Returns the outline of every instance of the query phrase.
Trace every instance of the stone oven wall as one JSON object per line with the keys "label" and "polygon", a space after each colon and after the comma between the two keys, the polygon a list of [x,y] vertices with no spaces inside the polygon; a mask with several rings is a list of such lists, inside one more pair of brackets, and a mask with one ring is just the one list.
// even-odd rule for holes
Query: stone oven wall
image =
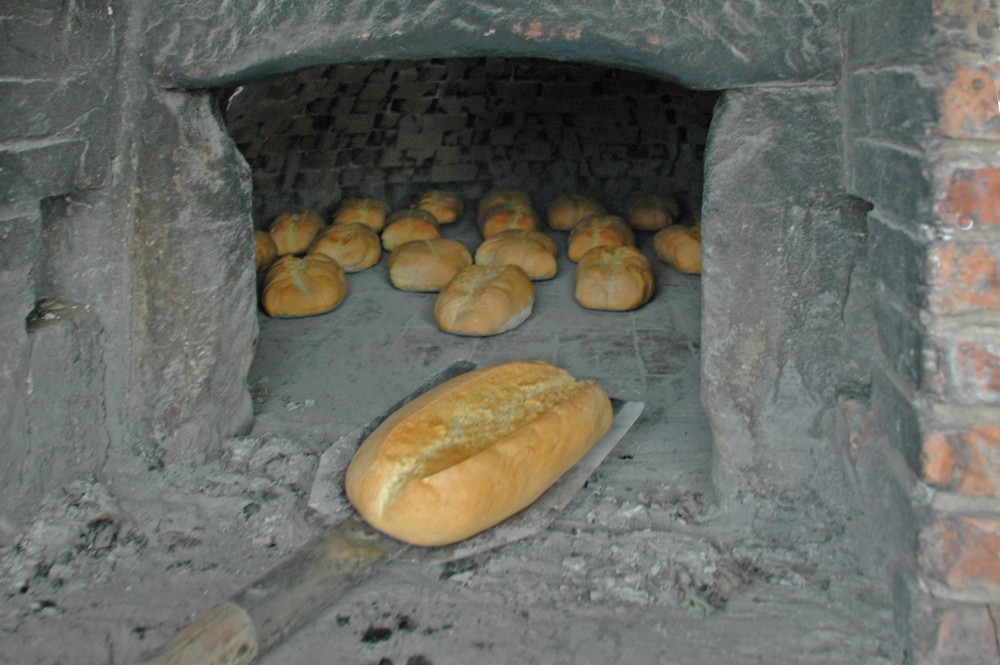
{"label": "stone oven wall", "polygon": [[290,2],[94,2],[16,0],[0,9],[5,36],[0,48],[0,177],[0,326],[5,340],[0,350],[0,492],[5,536],[40,495],[82,474],[153,473],[161,463],[199,463],[223,437],[242,431],[252,414],[245,380],[255,341],[250,170],[225,132],[220,114],[224,91],[274,75],[347,63],[426,58],[526,57],[589,62],[650,73],[695,89],[724,90],[706,147],[703,401],[716,439],[715,482],[731,506],[766,492],[808,501],[854,495],[873,532],[873,573],[895,578],[897,623],[913,663],[996,662],[1000,600],[1000,492],[997,488],[1000,408],[998,191],[1000,187],[1000,115],[997,111],[997,4],[991,0],[878,0],[636,1],[624,12],[613,2],[470,3]]}
{"label": "stone oven wall", "polygon": [[705,140],[717,93],[692,91],[649,75],[606,67],[534,59],[460,58],[325,66],[242,86],[227,104],[227,127],[253,171],[255,226],[262,227],[283,211],[310,208],[325,213],[344,196],[378,196],[401,208],[420,189],[444,186],[473,201],[494,185],[529,188],[540,206],[565,191],[590,192],[615,210],[623,210],[628,196],[638,191],[672,192],[690,212],[700,208]]}

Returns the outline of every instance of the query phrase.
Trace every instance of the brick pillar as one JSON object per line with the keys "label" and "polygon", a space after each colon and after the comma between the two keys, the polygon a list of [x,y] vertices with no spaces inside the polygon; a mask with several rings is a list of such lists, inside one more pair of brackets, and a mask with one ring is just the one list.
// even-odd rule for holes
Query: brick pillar
{"label": "brick pillar", "polygon": [[925,622],[917,646],[917,661],[923,663],[1000,663],[1000,370],[1000,97],[997,93],[1000,76],[1000,44],[997,3],[969,3],[941,0],[935,3],[938,56],[934,68],[939,119],[931,138],[929,157],[933,207],[926,254],[926,302],[922,314],[928,337],[924,340],[919,475],[930,491],[929,514],[919,533],[917,558],[921,585],[929,594],[917,607],[917,621]]}

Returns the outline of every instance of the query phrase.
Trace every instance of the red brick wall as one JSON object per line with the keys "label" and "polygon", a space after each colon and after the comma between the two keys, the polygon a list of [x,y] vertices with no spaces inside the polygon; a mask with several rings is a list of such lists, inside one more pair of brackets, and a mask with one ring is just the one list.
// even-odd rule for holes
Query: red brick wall
{"label": "red brick wall", "polygon": [[998,627],[1000,596],[1000,117],[996,57],[1000,50],[996,4],[939,0],[935,5],[941,58],[936,69],[940,118],[930,149],[933,206],[926,278],[928,346],[921,442],[921,479],[933,492],[928,519],[918,536],[920,573],[939,611],[931,617],[936,629],[923,651],[927,663],[1000,662],[1000,633]]}

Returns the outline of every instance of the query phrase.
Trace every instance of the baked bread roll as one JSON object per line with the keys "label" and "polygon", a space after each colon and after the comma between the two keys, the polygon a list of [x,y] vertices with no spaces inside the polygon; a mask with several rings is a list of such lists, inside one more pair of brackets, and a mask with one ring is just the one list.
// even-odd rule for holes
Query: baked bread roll
{"label": "baked bread roll", "polygon": [[571,261],[579,261],[590,249],[600,246],[622,246],[635,244],[634,234],[622,218],[612,215],[590,216],[580,221],[570,232],[567,254]]}
{"label": "baked bread roll", "polygon": [[343,300],[347,293],[347,284],[343,270],[335,260],[321,254],[312,254],[304,257],[284,256],[274,263],[266,275],[261,300],[262,306],[266,313],[273,317],[286,318],[310,316],[332,310]]}
{"label": "baked bread roll", "polygon": [[345,486],[348,498],[368,524],[402,541],[422,546],[440,546],[463,540],[489,528],[529,506],[580,459],[609,430],[614,416],[609,398],[596,382],[576,380],[563,370],[543,362],[513,362],[471,371],[428,391],[388,417],[361,445],[347,468]]}
{"label": "baked bread roll", "polygon": [[304,253],[318,234],[325,226],[323,220],[314,212],[310,210],[304,210],[298,213],[285,212],[280,215],[272,222],[269,231],[276,246],[278,256]]}
{"label": "baked bread roll", "polygon": [[502,204],[510,204],[525,210],[533,210],[532,204],[529,196],[523,191],[518,189],[502,188],[495,188],[488,191],[479,201],[477,207],[477,220],[487,210],[495,206]]}
{"label": "baked bread roll", "polygon": [[431,213],[414,208],[394,212],[386,220],[386,225],[381,234],[382,244],[385,250],[391,252],[404,243],[414,240],[428,240],[442,237],[436,219]]}
{"label": "baked bread roll", "polygon": [[649,261],[641,251],[632,246],[611,247],[603,246],[592,249],[581,258],[576,269],[575,298],[580,305],[588,309],[622,311],[634,309],[648,302],[654,294],[654,275]]}
{"label": "baked bread roll", "polygon": [[501,203],[485,210],[479,217],[477,221],[479,230],[484,238],[488,238],[502,231],[511,229],[536,230],[538,223],[537,217],[531,209],[510,203]]}
{"label": "baked bread roll", "polygon": [[348,223],[361,223],[367,225],[377,232],[383,229],[386,216],[391,208],[384,202],[374,198],[350,198],[343,201],[333,217],[333,224]]}
{"label": "baked bread roll", "polygon": [[658,259],[666,265],[679,271],[691,274],[700,274],[702,266],[702,256],[700,236],[695,230],[679,225],[671,225],[655,234],[653,241],[654,250]]}
{"label": "baked bread roll", "polygon": [[557,272],[557,247],[554,241],[539,231],[528,231],[521,229],[510,229],[498,233],[485,240],[476,251],[474,263],[482,265],[515,265],[523,269],[532,280],[543,280],[553,278]]}
{"label": "baked bread roll", "polygon": [[677,200],[672,197],[653,194],[640,194],[633,197],[627,204],[627,215],[628,221],[632,228],[642,231],[656,231],[674,223],[679,217],[680,209]]}
{"label": "baked bread roll", "polygon": [[321,232],[308,250],[307,254],[321,254],[336,260],[346,273],[358,272],[377,264],[381,257],[382,251],[378,235],[372,228],[360,223],[344,223],[331,225]]}
{"label": "baked bread roll", "polygon": [[502,333],[517,327],[531,315],[534,299],[534,288],[530,279],[523,269],[512,265],[485,266],[471,265],[458,273],[440,292],[435,303],[434,317],[441,331],[459,335],[484,336]]}
{"label": "baked bread roll", "polygon": [[461,200],[455,195],[449,192],[441,190],[430,190],[421,194],[414,200],[413,207],[433,214],[439,224],[445,224],[454,223],[464,213],[464,206]]}
{"label": "baked bread roll", "polygon": [[271,235],[268,231],[260,230],[253,231],[253,238],[255,246],[255,256],[256,270],[259,272],[267,269],[277,256],[277,247]]}
{"label": "baked bread roll", "polygon": [[461,243],[455,240],[439,239],[411,241],[402,245],[392,252],[387,262],[390,280],[394,287],[403,291],[434,292],[440,291],[459,271],[472,264],[472,256],[467,248]]}
{"label": "baked bread roll", "polygon": [[548,225],[555,230],[570,230],[576,226],[578,222],[587,217],[595,215],[604,215],[608,213],[603,205],[591,197],[572,193],[560,195],[552,201],[548,209]]}

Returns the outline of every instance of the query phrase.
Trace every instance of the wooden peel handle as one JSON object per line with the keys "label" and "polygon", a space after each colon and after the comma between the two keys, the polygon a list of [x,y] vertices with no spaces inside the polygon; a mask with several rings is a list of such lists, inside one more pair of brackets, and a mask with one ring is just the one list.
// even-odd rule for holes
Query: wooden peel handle
{"label": "wooden peel handle", "polygon": [[214,607],[178,633],[159,648],[140,661],[138,665],[191,665],[196,663],[207,665],[248,665],[254,661],[259,653],[256,633],[252,620],[244,609],[229,600]]}
{"label": "wooden peel handle", "polygon": [[352,517],[326,530],[286,560],[231,598],[210,610],[140,661],[137,665],[247,665],[299,628],[339,596],[367,577],[377,565],[386,561],[404,548],[404,544],[376,532],[359,519]]}

